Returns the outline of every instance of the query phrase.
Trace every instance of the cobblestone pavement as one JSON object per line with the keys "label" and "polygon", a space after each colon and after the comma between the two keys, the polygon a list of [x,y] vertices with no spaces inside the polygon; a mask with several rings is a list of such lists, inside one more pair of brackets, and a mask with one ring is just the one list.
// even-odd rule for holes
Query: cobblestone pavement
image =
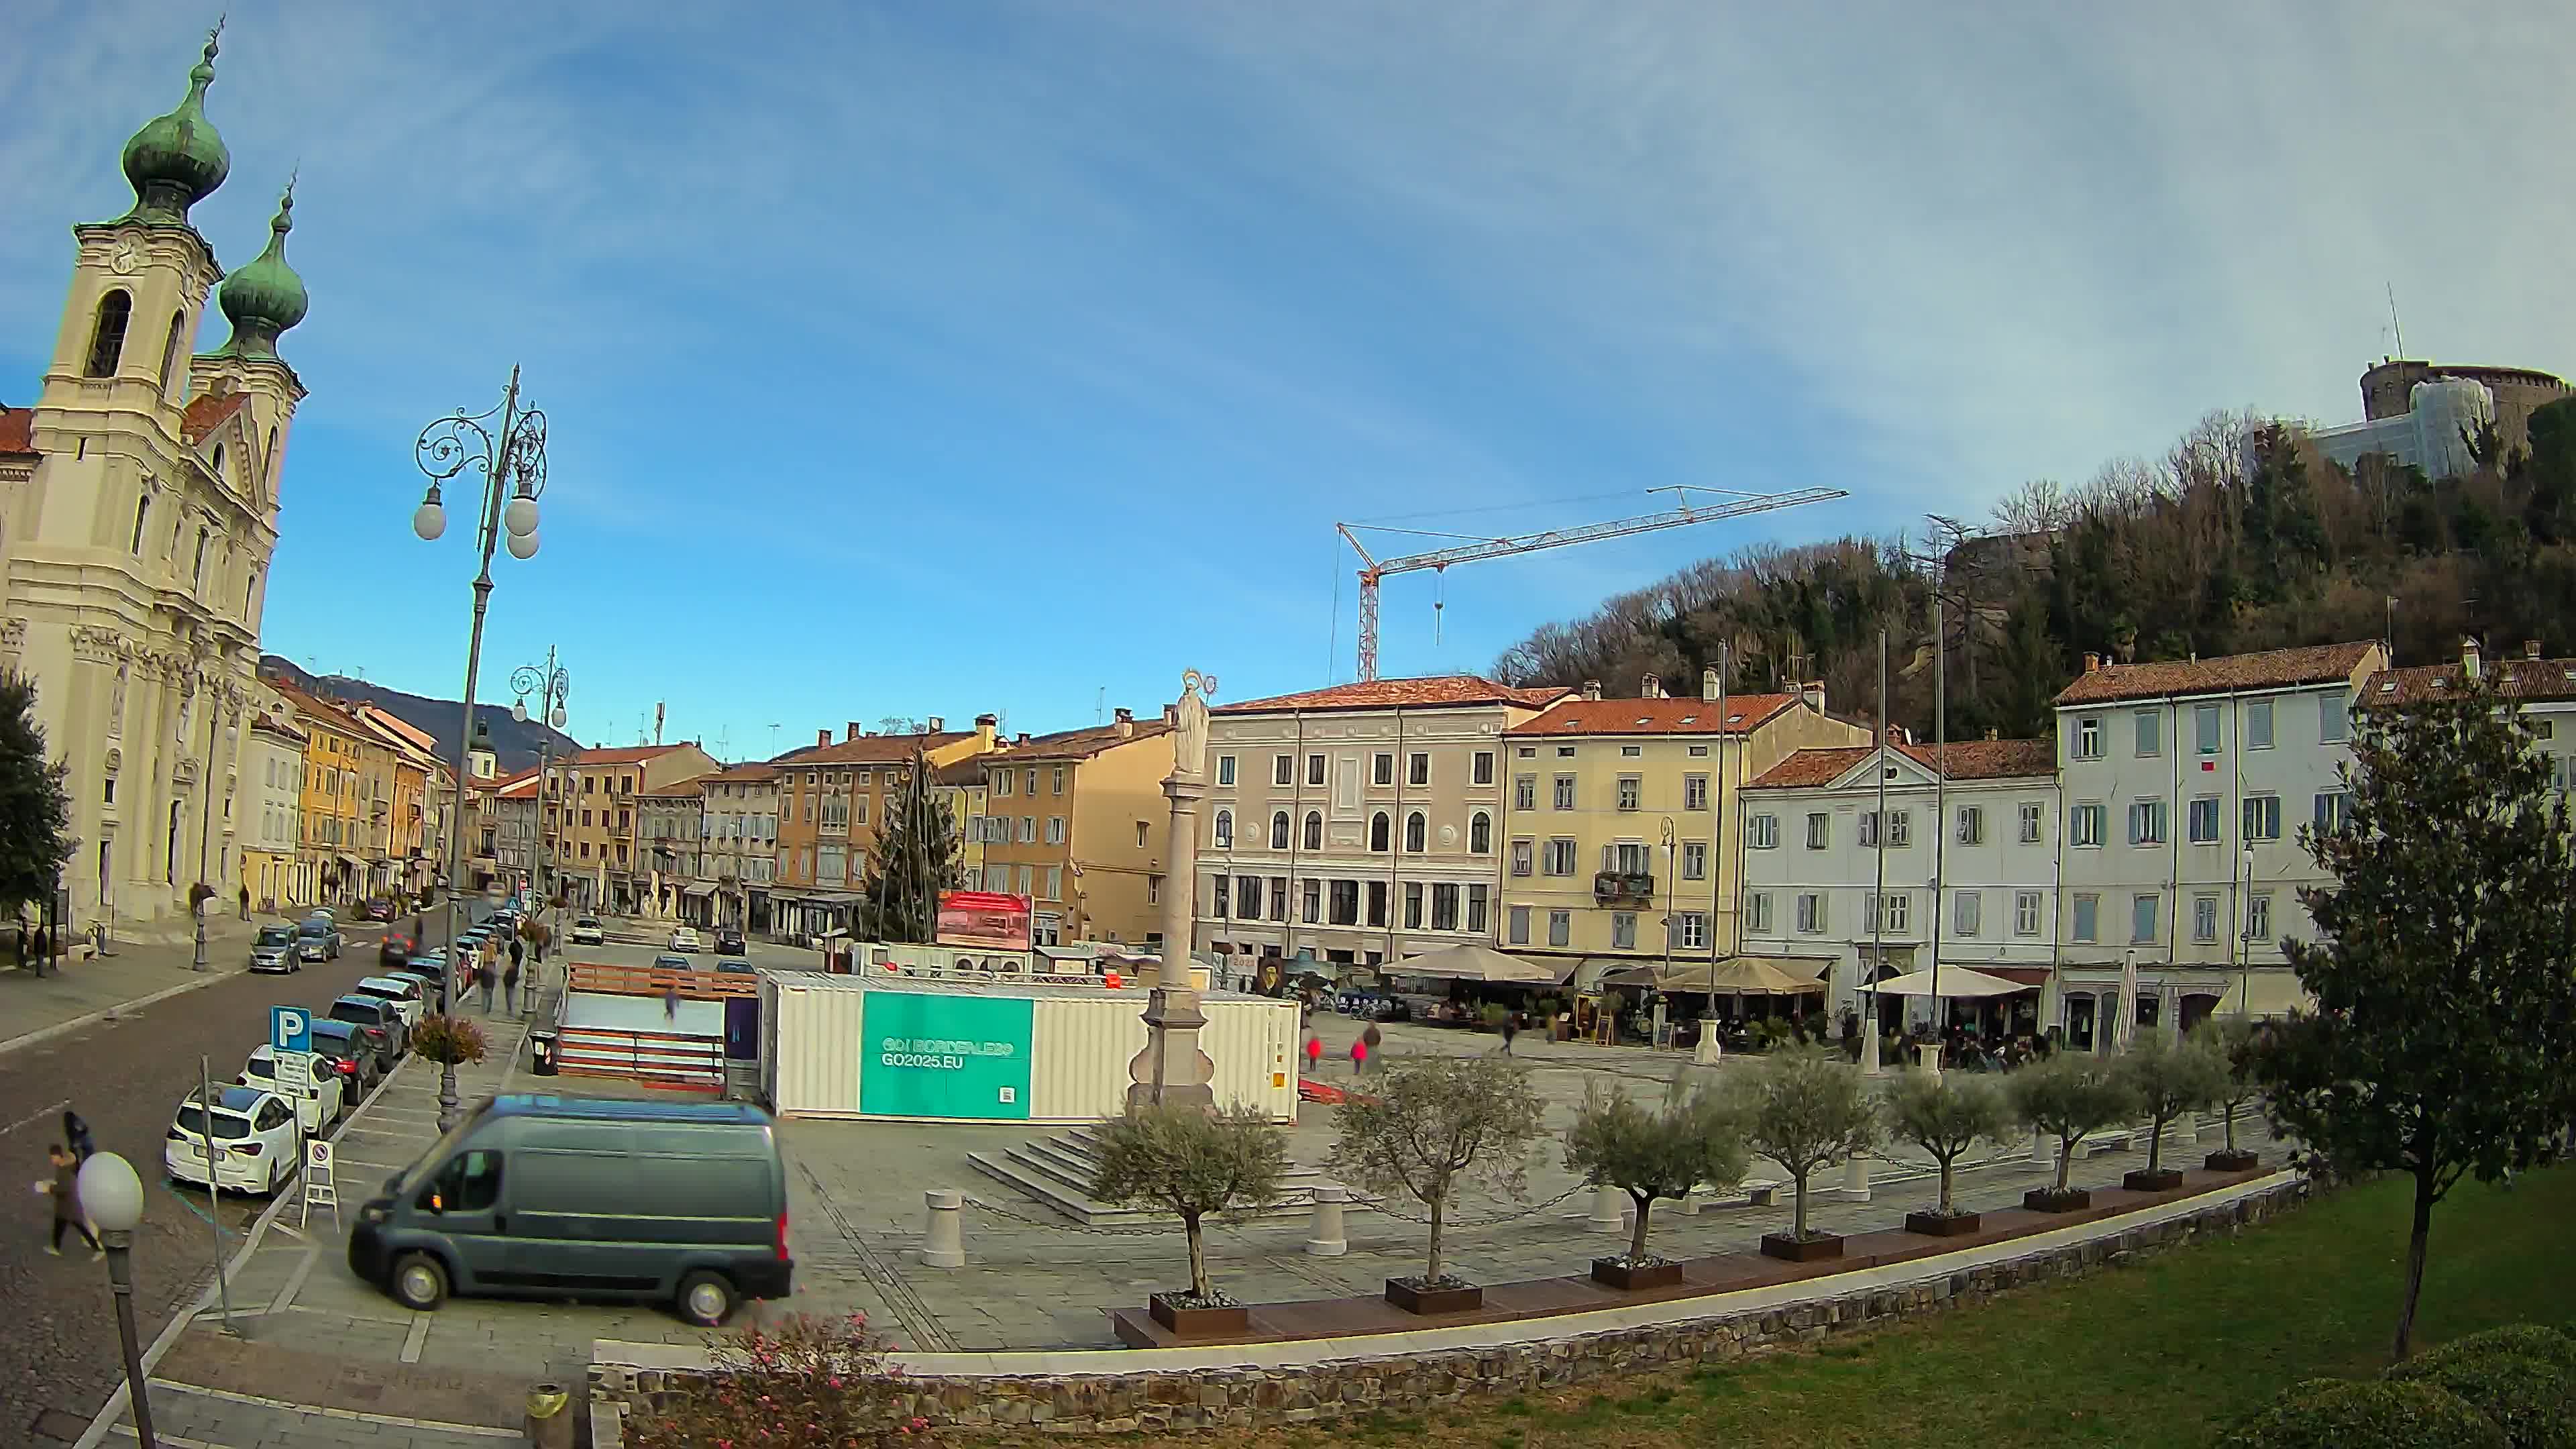
{"label": "cobblestone pavement", "polygon": [[[229,1081],[266,1034],[268,1007],[285,1002],[319,1007],[374,970],[383,927],[348,927],[344,957],[284,977],[246,974],[247,928],[235,919],[230,945],[209,947],[210,973],[191,979],[192,945],[121,945],[113,959],[67,965],[64,978],[26,979],[0,972],[7,1030],[45,1018],[40,1009],[22,1018],[21,1004],[54,1011],[53,1025],[99,1009],[99,999],[150,997],[177,983],[187,990],[27,1044],[0,1048],[0,1168],[0,1258],[0,1445],[63,1443],[78,1435],[122,1377],[110,1295],[103,1267],[81,1251],[54,1258],[41,1252],[50,1224],[50,1203],[27,1186],[45,1173],[44,1145],[60,1138],[59,1114],[68,1104],[88,1121],[98,1146],[132,1161],[146,1188],[145,1220],[135,1233],[132,1260],[138,1330],[147,1342],[211,1280],[217,1241],[204,1192],[170,1185],[161,1173],[162,1147],[177,1102],[197,1084],[201,1053],[217,1083]],[[228,1194],[211,1208],[230,1253],[267,1200]],[[63,1001],[58,980],[84,991],[83,1004]]]}

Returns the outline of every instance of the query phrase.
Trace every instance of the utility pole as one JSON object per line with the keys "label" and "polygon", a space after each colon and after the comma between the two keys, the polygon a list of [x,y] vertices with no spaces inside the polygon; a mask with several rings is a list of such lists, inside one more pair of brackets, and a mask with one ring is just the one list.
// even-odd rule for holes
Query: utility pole
{"label": "utility pole", "polygon": [[1888,637],[1883,626],[1878,636],[1878,701],[1876,727],[1878,748],[1876,753],[1877,797],[1873,828],[1875,888],[1871,902],[1872,955],[1863,1046],[1863,1071],[1872,1075],[1880,1072],[1878,992],[1875,984],[1884,964],[1883,944],[1887,752],[1891,734],[1888,716]]}

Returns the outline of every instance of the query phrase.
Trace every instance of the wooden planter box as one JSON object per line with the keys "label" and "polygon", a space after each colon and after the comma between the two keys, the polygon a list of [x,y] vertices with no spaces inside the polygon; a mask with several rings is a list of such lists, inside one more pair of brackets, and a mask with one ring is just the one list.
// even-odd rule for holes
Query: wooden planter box
{"label": "wooden planter box", "polygon": [[1760,1250],[1764,1255],[1787,1261],[1799,1263],[1836,1259],[1843,1255],[1843,1238],[1837,1235],[1823,1235],[1800,1239],[1785,1233],[1764,1234],[1760,1241]]}
{"label": "wooden planter box", "polygon": [[1177,1307],[1166,1294],[1156,1293],[1149,1296],[1149,1313],[1153,1320],[1181,1338],[1241,1335],[1249,1333],[1248,1308],[1241,1305],[1214,1307]]}
{"label": "wooden planter box", "polygon": [[1474,1285],[1430,1289],[1420,1288],[1403,1279],[1387,1279],[1383,1288],[1386,1301],[1405,1311],[1421,1315],[1433,1315],[1474,1311],[1482,1306],[1482,1289]]}
{"label": "wooden planter box", "polygon": [[1595,1258],[1591,1264],[1590,1276],[1596,1282],[1618,1290],[1631,1291],[1679,1286],[1683,1282],[1682,1265],[1678,1262],[1668,1262],[1636,1267],[1628,1266],[1613,1258]]}
{"label": "wooden planter box", "polygon": [[2211,1154],[2204,1160],[2204,1169],[2212,1172],[2231,1173],[2251,1170],[2260,1165],[2261,1159],[2258,1153],[2241,1149],[2233,1152],[2223,1150]]}
{"label": "wooden planter box", "polygon": [[1962,1213],[1946,1216],[1931,1211],[1917,1211],[1906,1214],[1904,1231],[1921,1235],[1940,1237],[1961,1236],[1978,1232],[1981,1224],[1981,1215],[1976,1213]]}
{"label": "wooden planter box", "polygon": [[2146,1192],[2161,1192],[2178,1188],[2183,1184],[2184,1174],[2179,1168],[2159,1168],[2152,1171],[2141,1169],[2125,1172],[2122,1181],[2123,1187],[2131,1191]]}
{"label": "wooden planter box", "polygon": [[2022,1204],[2026,1210],[2047,1213],[2058,1213],[2082,1210],[2090,1207],[2090,1191],[2079,1188],[2070,1188],[2063,1191],[2049,1188],[2028,1190],[2025,1194]]}

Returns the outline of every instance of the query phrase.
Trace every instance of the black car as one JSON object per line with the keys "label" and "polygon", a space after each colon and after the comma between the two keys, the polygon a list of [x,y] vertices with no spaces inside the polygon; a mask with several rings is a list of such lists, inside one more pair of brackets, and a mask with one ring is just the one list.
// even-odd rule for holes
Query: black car
{"label": "black car", "polygon": [[745,937],[737,927],[723,927],[715,931],[713,950],[717,955],[738,956],[746,953]]}
{"label": "black car", "polygon": [[366,1092],[383,1079],[392,1064],[363,1035],[361,1028],[340,1020],[318,1019],[310,1023],[311,1050],[318,1056],[333,1063],[332,1069],[341,1072],[345,1091]]}

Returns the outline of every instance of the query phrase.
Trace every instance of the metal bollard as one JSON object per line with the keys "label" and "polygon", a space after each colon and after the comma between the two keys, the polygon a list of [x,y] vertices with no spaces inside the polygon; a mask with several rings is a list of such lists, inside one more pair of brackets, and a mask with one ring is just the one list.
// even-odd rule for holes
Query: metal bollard
{"label": "metal bollard", "polygon": [[551,1382],[541,1382],[532,1386],[527,1395],[524,1427],[530,1449],[572,1449],[575,1416],[570,1409],[569,1394],[562,1385]]}
{"label": "metal bollard", "polygon": [[1310,1256],[1340,1256],[1346,1254],[1349,1248],[1344,1223],[1345,1205],[1349,1197],[1349,1190],[1345,1186],[1326,1184],[1314,1188],[1309,1236],[1303,1250]]}
{"label": "metal bollard", "polygon": [[947,1189],[925,1190],[926,1221],[923,1245],[918,1251],[920,1260],[925,1266],[940,1268],[957,1268],[965,1265],[962,1237],[963,1192]]}
{"label": "metal bollard", "polygon": [[1615,1234],[1625,1231],[1627,1210],[1630,1204],[1629,1196],[1625,1190],[1609,1184],[1602,1184],[1597,1187],[1594,1209],[1587,1225],[1593,1230]]}

